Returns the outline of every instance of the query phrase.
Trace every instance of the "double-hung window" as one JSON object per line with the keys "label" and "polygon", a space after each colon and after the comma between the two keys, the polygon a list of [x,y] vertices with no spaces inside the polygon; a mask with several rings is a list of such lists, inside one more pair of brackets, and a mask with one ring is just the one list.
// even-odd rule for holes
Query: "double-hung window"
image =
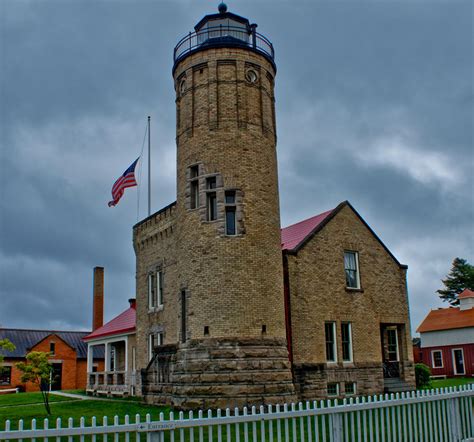
{"label": "double-hung window", "polygon": [[432,367],[435,368],[443,368],[443,364],[442,351],[440,350],[434,350],[431,352],[432,360]]}
{"label": "double-hung window", "polygon": [[217,219],[217,198],[216,191],[208,191],[211,190],[216,189],[216,177],[207,178],[207,220],[212,221]]}
{"label": "double-hung window", "polygon": [[326,362],[337,362],[336,339],[336,322],[325,322],[325,330],[326,352]]}
{"label": "double-hung window", "polygon": [[153,309],[159,307],[163,305],[163,272],[164,271],[160,270],[155,272],[151,272],[148,276],[148,303],[149,309]]}
{"label": "double-hung window", "polygon": [[194,166],[190,167],[190,209],[195,209],[199,207],[199,165]]}
{"label": "double-hung window", "polygon": [[236,191],[225,191],[225,223],[226,221],[225,229],[226,235],[232,236],[237,234],[236,221]]}
{"label": "double-hung window", "polygon": [[344,264],[346,283],[346,288],[356,289],[360,289],[360,277],[359,272],[358,253],[353,251],[344,251]]}
{"label": "double-hung window", "polygon": [[11,377],[12,367],[10,366],[4,366],[0,368],[0,385],[11,385]]}
{"label": "double-hung window", "polygon": [[352,337],[352,328],[350,322],[341,322],[341,330],[342,352],[342,356],[343,362],[353,362]]}

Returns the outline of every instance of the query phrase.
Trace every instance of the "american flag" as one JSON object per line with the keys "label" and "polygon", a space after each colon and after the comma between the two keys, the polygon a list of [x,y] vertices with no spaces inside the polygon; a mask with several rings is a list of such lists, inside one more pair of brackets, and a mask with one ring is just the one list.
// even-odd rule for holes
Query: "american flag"
{"label": "american flag", "polygon": [[119,201],[123,195],[126,188],[131,187],[137,186],[137,181],[136,183],[134,171],[139,158],[137,158],[127,170],[117,179],[112,188],[112,194],[113,200],[108,203],[109,207],[115,206]]}

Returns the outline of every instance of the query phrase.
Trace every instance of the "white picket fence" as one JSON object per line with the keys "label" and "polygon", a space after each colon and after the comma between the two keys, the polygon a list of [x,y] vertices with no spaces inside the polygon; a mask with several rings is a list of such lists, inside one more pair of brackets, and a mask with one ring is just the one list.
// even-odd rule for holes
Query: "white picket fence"
{"label": "white picket fence", "polygon": [[357,398],[345,399],[342,403],[335,401],[318,401],[278,406],[257,407],[220,411],[178,413],[178,418],[171,412],[166,420],[162,412],[156,422],[148,414],[144,423],[137,414],[133,423],[128,415],[121,419],[116,415],[113,423],[104,418],[101,426],[94,417],[88,425],[83,417],[76,427],[70,418],[65,427],[59,418],[55,423],[55,428],[50,428],[50,423],[46,418],[41,426],[33,419],[29,429],[25,429],[25,423],[20,419],[14,430],[11,421],[6,422],[5,431],[0,432],[0,440],[52,440],[105,442],[109,440],[116,442],[133,440],[137,442],[331,442],[426,442],[455,442],[469,440],[474,434],[473,400],[474,396],[474,385],[464,387]]}

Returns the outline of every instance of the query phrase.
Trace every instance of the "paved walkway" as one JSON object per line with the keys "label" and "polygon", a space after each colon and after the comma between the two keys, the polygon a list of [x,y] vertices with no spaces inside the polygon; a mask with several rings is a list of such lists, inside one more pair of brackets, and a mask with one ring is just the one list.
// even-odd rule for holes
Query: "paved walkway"
{"label": "paved walkway", "polygon": [[96,399],[100,400],[102,398],[99,398],[91,396],[81,395],[79,394],[69,393],[55,390],[50,392],[51,395],[55,395],[65,397],[71,398],[84,400],[88,400],[92,399],[92,400]]}

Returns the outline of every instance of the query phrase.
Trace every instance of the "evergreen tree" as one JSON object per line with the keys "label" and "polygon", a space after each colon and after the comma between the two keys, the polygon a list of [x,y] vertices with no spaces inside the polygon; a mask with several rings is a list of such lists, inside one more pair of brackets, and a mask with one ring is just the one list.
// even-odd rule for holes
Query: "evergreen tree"
{"label": "evergreen tree", "polygon": [[455,258],[452,263],[452,267],[446,278],[442,281],[446,289],[440,289],[436,291],[443,300],[448,302],[452,305],[456,305],[459,304],[458,295],[465,289],[474,290],[474,266],[468,263],[465,259]]}

